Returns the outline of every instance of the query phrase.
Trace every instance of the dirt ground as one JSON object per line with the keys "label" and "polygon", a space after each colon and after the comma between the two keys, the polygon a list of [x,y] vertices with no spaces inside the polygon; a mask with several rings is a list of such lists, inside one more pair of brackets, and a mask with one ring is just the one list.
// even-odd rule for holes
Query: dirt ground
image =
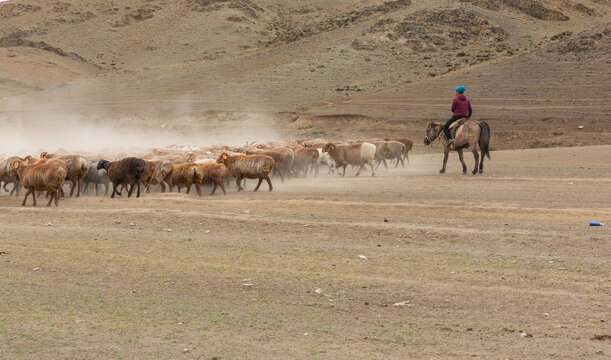
{"label": "dirt ground", "polygon": [[[226,196],[197,196],[182,194],[145,194],[139,199],[90,197],[61,201],[59,209],[20,207],[21,198],[0,195],[0,358],[7,359],[287,359],[394,359],[417,358],[553,359],[604,358],[611,353],[610,300],[611,146],[494,151],[483,175],[462,175],[455,153],[451,156],[447,174],[438,175],[442,154],[415,154],[406,169],[380,170],[374,178],[330,175],[275,183],[274,191],[236,193],[234,185]],[[607,227],[589,227],[589,221],[607,222]]]}

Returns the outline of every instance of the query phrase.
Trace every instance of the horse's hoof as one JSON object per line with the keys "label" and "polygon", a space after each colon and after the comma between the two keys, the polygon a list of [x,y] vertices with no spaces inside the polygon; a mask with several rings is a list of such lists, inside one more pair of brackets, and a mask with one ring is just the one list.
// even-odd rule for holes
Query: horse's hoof
{"label": "horse's hoof", "polygon": [[440,170],[439,172],[440,174],[444,174],[445,172],[445,170]]}
{"label": "horse's hoof", "polygon": [[482,174],[483,172],[483,171],[481,168],[479,171],[479,174]]}
{"label": "horse's hoof", "polygon": [[475,175],[477,174],[477,171],[472,171],[472,174]]}

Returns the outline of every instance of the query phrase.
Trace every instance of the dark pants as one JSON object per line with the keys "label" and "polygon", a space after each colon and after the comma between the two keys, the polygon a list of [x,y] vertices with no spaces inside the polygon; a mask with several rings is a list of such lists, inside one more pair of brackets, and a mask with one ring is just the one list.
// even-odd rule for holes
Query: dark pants
{"label": "dark pants", "polygon": [[449,140],[451,139],[449,130],[449,126],[454,122],[459,119],[464,118],[466,118],[466,116],[457,115],[453,115],[446,123],[442,128],[442,130],[443,130],[447,140]]}

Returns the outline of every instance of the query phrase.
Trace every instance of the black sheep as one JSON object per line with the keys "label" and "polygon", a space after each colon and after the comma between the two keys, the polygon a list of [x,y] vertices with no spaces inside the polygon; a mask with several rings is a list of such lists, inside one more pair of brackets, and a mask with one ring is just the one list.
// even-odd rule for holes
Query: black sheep
{"label": "black sheep", "polygon": [[146,168],[146,164],[144,160],[134,157],[128,157],[118,161],[110,162],[106,160],[101,160],[98,162],[97,169],[105,169],[108,176],[113,185],[113,190],[111,198],[114,198],[115,194],[121,195],[117,188],[121,185],[131,185],[128,192],[128,197],[130,197],[137,182],[138,187],[137,192],[137,198],[140,194],[141,178]]}

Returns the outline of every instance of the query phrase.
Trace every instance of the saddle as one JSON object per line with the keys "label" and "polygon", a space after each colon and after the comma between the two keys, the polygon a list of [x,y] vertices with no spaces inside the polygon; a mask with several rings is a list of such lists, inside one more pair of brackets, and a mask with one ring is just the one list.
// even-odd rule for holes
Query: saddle
{"label": "saddle", "polygon": [[448,128],[452,139],[455,139],[458,129],[467,121],[468,121],[468,118],[464,117],[453,122]]}

